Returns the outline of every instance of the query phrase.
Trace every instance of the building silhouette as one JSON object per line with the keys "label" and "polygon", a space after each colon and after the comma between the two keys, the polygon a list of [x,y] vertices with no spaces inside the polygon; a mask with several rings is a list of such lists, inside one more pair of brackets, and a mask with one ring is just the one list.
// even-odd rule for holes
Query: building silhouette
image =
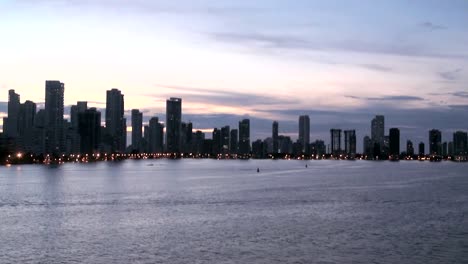
{"label": "building silhouette", "polygon": [[466,132],[460,131],[458,131],[453,134],[453,141],[454,155],[467,155],[468,153],[468,136]]}
{"label": "building silhouette", "polygon": [[302,152],[304,153],[308,153],[308,149],[310,142],[310,119],[308,115],[303,115],[299,117],[299,135],[298,140],[302,147]]}
{"label": "building silhouette", "polygon": [[229,154],[230,152],[230,127],[228,126],[226,126],[221,128],[221,139],[220,137],[221,143],[221,153],[224,154]]}
{"label": "building silhouette", "polygon": [[46,81],[45,106],[45,153],[49,154],[58,155],[64,152],[65,147],[64,136],[64,118],[63,120],[64,112],[64,84],[59,81]]}
{"label": "building silhouette", "polygon": [[344,131],[345,145],[345,153],[350,157],[354,157],[356,154],[356,134],[355,130],[346,130]]}
{"label": "building silhouette", "polygon": [[132,131],[132,138],[131,136],[132,142],[132,151],[138,152],[142,152],[143,148],[142,149],[143,145],[142,139],[143,139],[142,133],[143,125],[143,113],[141,113],[138,109],[134,109],[131,111]]}
{"label": "building silhouette", "polygon": [[278,140],[279,132],[279,125],[277,121],[274,121],[272,125],[272,153],[276,154],[278,153],[279,145],[279,138]]}
{"label": "building silhouette", "polygon": [[432,155],[442,155],[442,140],[441,131],[434,129],[429,131],[429,154]]}
{"label": "building silhouette", "polygon": [[373,154],[373,145],[372,141],[370,137],[366,135],[363,139],[363,154],[367,156],[372,156]]}
{"label": "building silhouette", "polygon": [[17,137],[19,144],[19,149],[26,153],[33,153],[34,149],[33,147],[34,139],[34,123],[36,115],[36,104],[33,102],[28,100],[24,102],[26,103],[21,104],[18,116],[17,129]]}
{"label": "building silhouette", "polygon": [[391,128],[389,131],[389,154],[393,157],[398,157],[400,154],[400,130],[397,128]]}
{"label": "building silhouette", "polygon": [[233,154],[237,154],[238,152],[238,130],[236,129],[232,129],[230,132],[230,153]]}
{"label": "building silhouette", "polygon": [[182,106],[182,99],[178,98],[171,98],[166,101],[166,151],[169,153],[181,153],[181,140]]}
{"label": "building silhouette", "polygon": [[17,138],[18,136],[18,120],[20,109],[20,95],[14,92],[16,91],[12,89],[8,91],[9,96],[8,101],[7,117],[3,117],[3,132],[6,137],[13,138]]}
{"label": "building silhouette", "polygon": [[409,140],[407,140],[406,147],[406,151],[408,156],[413,156],[415,154],[414,149],[413,142]]}
{"label": "building silhouette", "polygon": [[101,138],[101,113],[95,108],[91,108],[78,113],[78,129],[80,137],[80,152],[83,154],[90,154],[99,153],[100,142]]}
{"label": "building silhouette", "polygon": [[342,130],[340,129],[332,129],[330,130],[331,138],[331,154],[336,155],[340,155],[342,151],[341,144],[341,134]]}
{"label": "building silhouette", "polygon": [[152,153],[163,153],[164,149],[164,126],[163,124],[159,122],[159,118],[157,117],[152,117],[149,121],[149,134],[148,138],[149,152]]}
{"label": "building silhouette", "polygon": [[127,128],[126,119],[124,116],[124,96],[120,90],[114,88],[110,90],[106,91],[106,115],[105,124],[109,139],[109,143],[112,153],[123,153],[126,151],[127,139]]}
{"label": "building silhouette", "polygon": [[[384,149],[384,145],[385,135],[384,136],[385,130],[385,119],[383,115],[376,115],[374,119],[372,119],[371,124],[371,138],[373,142],[373,145],[378,144],[378,148],[382,151]],[[376,148],[375,145],[374,148]]]}
{"label": "building silhouette", "polygon": [[249,119],[245,119],[239,122],[239,143],[238,154],[243,155],[248,155],[250,152],[250,121]]}
{"label": "building silhouette", "polygon": [[424,156],[425,154],[425,144],[422,142],[419,143],[419,147],[418,151],[419,150],[418,152],[420,156]]}

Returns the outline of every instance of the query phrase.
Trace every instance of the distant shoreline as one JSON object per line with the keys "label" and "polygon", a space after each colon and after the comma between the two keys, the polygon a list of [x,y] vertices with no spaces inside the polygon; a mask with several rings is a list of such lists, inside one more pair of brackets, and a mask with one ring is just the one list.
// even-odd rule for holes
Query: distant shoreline
{"label": "distant shoreline", "polygon": [[169,159],[175,160],[194,159],[227,160],[292,160],[315,161],[325,160],[346,161],[356,161],[360,160],[381,162],[386,161],[394,162],[405,161],[430,162],[440,162],[445,161],[458,162],[468,162],[468,157],[464,156],[445,156],[447,157],[426,155],[422,156],[409,156],[381,158],[374,159],[363,155],[356,155],[355,157],[339,156],[330,155],[330,154],[320,156],[314,155],[301,155],[297,156],[288,154],[270,155],[260,158],[250,155],[232,155],[228,154],[224,155],[205,155],[183,154],[104,154],[78,155],[44,156],[40,156],[18,154],[14,155],[9,155],[1,162],[1,166],[23,165],[32,164],[43,164],[47,165],[52,164],[77,163],[112,162],[128,160],[146,160]]}

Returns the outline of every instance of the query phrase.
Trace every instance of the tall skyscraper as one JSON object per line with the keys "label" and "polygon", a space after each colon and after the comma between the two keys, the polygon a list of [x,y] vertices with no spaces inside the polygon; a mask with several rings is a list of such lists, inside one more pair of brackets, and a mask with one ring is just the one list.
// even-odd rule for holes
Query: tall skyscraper
{"label": "tall skyscraper", "polygon": [[250,153],[250,121],[249,119],[245,119],[239,122],[239,146],[238,153],[241,155],[246,155]]}
{"label": "tall skyscraper", "polygon": [[355,130],[346,130],[344,131],[345,143],[345,152],[348,156],[353,157],[356,155],[356,134]]}
{"label": "tall skyscraper", "polygon": [[458,131],[453,134],[453,141],[454,155],[467,155],[468,153],[468,135],[466,132],[460,131]]}
{"label": "tall skyscraper", "polygon": [[390,150],[389,154],[394,157],[398,157],[400,154],[400,130],[397,128],[391,128],[389,131],[389,148]]}
{"label": "tall skyscraper", "polygon": [[59,81],[46,81],[45,106],[45,146],[44,148],[46,153],[51,154],[57,155],[63,153],[65,148],[64,135],[64,84]]}
{"label": "tall skyscraper", "polygon": [[275,154],[277,154],[279,149],[279,137],[278,139],[279,133],[279,125],[277,121],[274,121],[272,125],[272,135],[273,145],[272,152]]}
{"label": "tall skyscraper", "polygon": [[310,142],[310,119],[308,115],[304,115],[299,117],[299,143],[301,144],[303,153],[308,153],[308,150]]}
{"label": "tall skyscraper", "polygon": [[91,108],[78,113],[78,127],[80,138],[80,152],[83,154],[91,154],[98,153],[100,144],[101,134],[101,113],[95,108]]}
{"label": "tall skyscraper", "polygon": [[81,153],[81,151],[80,146],[81,148],[79,129],[79,113],[83,113],[88,109],[87,104],[87,102],[86,102],[80,101],[82,102],[77,102],[77,104],[76,105],[72,105],[70,109],[70,113],[71,131],[70,130],[71,136],[70,134],[71,140],[71,153]]}
{"label": "tall skyscraper", "polygon": [[142,135],[143,123],[142,125],[143,119],[143,115],[138,109],[134,109],[131,111],[132,125],[132,150],[139,152],[143,151],[142,150]]}
{"label": "tall skyscraper", "polygon": [[434,129],[429,131],[429,154],[432,155],[442,155],[442,140],[441,131]]}
{"label": "tall skyscraper", "polygon": [[406,150],[408,156],[413,156],[414,154],[414,147],[412,141],[408,140],[407,139]]}
{"label": "tall skyscraper", "polygon": [[221,130],[217,129],[219,128],[214,128],[213,132],[212,133],[212,150],[211,154],[216,155],[221,153]]}
{"label": "tall skyscraper", "polygon": [[368,156],[373,154],[373,145],[372,141],[370,137],[366,135],[363,139],[363,151],[364,155],[368,155]]}
{"label": "tall skyscraper", "polygon": [[36,104],[29,100],[24,103],[20,105],[20,109],[18,117],[18,136],[21,142],[21,149],[27,153],[33,152],[34,138],[34,124],[36,113]]}
{"label": "tall skyscraper", "polygon": [[230,150],[230,126],[226,126],[221,128],[221,153],[225,154],[229,154]]}
{"label": "tall skyscraper", "polygon": [[182,109],[182,99],[178,98],[171,98],[166,101],[166,151],[169,153],[181,153],[181,131]]}
{"label": "tall skyscraper", "polygon": [[419,143],[419,147],[418,151],[419,150],[418,152],[420,156],[424,156],[425,154],[425,144],[422,142]]}
{"label": "tall skyscraper", "polygon": [[105,124],[111,141],[110,143],[112,152],[117,152],[122,153],[126,151],[126,147],[127,129],[126,120],[124,116],[124,96],[119,89],[111,89],[106,92],[106,117]]}
{"label": "tall skyscraper", "polygon": [[9,90],[8,109],[7,108],[8,113],[8,117],[3,118],[3,129],[5,136],[9,137],[14,138],[18,137],[18,120],[20,108],[20,95],[16,93],[15,94],[15,90]]}
{"label": "tall skyscraper", "polygon": [[78,101],[76,105],[72,105],[70,109],[70,120],[73,128],[74,127],[78,127],[78,114],[83,112],[87,110],[88,109],[86,101]]}
{"label": "tall skyscraper", "polygon": [[340,129],[332,129],[330,130],[331,136],[331,154],[336,155],[340,155],[342,150],[341,145],[341,136],[342,130]]}
{"label": "tall skyscraper", "polygon": [[237,154],[238,152],[238,130],[236,129],[232,129],[230,133],[230,153],[233,154]]}
{"label": "tall skyscraper", "polygon": [[372,120],[371,125],[371,138],[374,143],[374,144],[378,144],[381,150],[384,148],[384,140],[385,134],[384,136],[385,130],[385,119],[383,115],[378,115]]}
{"label": "tall skyscraper", "polygon": [[160,123],[158,117],[154,117],[149,120],[149,152],[152,153],[162,153],[164,149],[163,146],[165,145],[163,144],[164,138],[164,125]]}

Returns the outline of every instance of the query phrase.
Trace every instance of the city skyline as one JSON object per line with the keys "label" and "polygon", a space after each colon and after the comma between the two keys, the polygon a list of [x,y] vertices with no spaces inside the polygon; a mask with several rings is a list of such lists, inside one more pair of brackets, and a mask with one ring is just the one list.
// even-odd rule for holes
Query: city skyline
{"label": "city skyline", "polygon": [[[279,134],[279,121],[271,121],[271,136],[266,138],[252,138],[250,118],[239,120],[237,130],[227,125],[207,131],[202,131],[194,127],[191,121],[186,122],[183,115],[182,98],[172,97],[166,100],[166,122],[159,122],[159,116],[151,116],[148,124],[143,123],[144,113],[137,109],[131,109],[130,127],[131,139],[130,144],[126,144],[121,128],[126,125],[124,93],[116,88],[106,91],[106,108],[101,111],[107,114],[103,119],[98,108],[88,106],[88,101],[79,101],[70,108],[70,118],[67,119],[64,113],[64,100],[65,84],[60,81],[45,80],[45,109],[37,109],[37,104],[29,100],[21,103],[21,95],[12,90],[8,91],[8,116],[2,119],[5,124],[5,132],[0,133],[1,145],[2,150],[41,154],[68,155],[76,153],[170,153],[174,154],[190,153],[215,155],[222,154],[228,155],[235,154],[243,157],[266,158],[268,154],[318,155],[329,154],[336,156],[352,158],[359,154],[379,159],[385,157],[396,159],[408,153],[415,153],[412,141],[408,138],[405,146],[400,135],[400,128],[389,128],[386,134],[385,115],[376,115],[370,122],[371,134],[363,136],[362,152],[357,152],[357,137],[355,129],[344,129],[330,128],[330,140],[328,145],[320,138],[310,142],[310,118],[307,114],[299,116],[298,125],[297,140],[293,140],[290,136]],[[453,132],[453,142],[442,138],[441,130],[432,128],[428,134],[428,146],[429,152],[425,152],[425,143],[421,141],[419,145],[419,154],[443,156],[461,155],[466,156],[468,152],[468,137],[465,131]]]}
{"label": "city skyline", "polygon": [[[281,134],[297,137],[297,116],[310,115],[311,140],[329,138],[329,128],[354,129],[358,135],[370,134],[368,120],[378,113],[387,117],[387,127],[399,127],[402,138],[410,138],[415,144],[422,140],[428,147],[427,130],[440,127],[443,138],[451,138],[453,132],[468,128],[468,78],[466,18],[467,2],[454,0],[449,5],[439,1],[346,1],[296,1],[292,4],[281,1],[170,1],[50,1],[8,1],[0,2],[0,14],[5,22],[0,25],[0,33],[6,41],[0,43],[0,116],[5,117],[8,89],[14,89],[26,99],[36,102],[39,108],[45,100],[41,85],[44,79],[57,79],[67,84],[65,95],[65,112],[78,101],[88,101],[90,107],[104,108],[106,100],[103,91],[116,87],[126,94],[125,117],[130,120],[129,110],[137,108],[144,113],[143,124],[148,124],[149,117],[157,115],[164,121],[165,100],[171,97],[184,98],[184,116],[193,121],[195,127],[206,131],[223,123],[235,128],[238,121],[248,117],[252,122],[252,139],[264,138],[271,134],[271,120],[278,120]],[[357,149],[362,150],[362,138],[357,136]]]}

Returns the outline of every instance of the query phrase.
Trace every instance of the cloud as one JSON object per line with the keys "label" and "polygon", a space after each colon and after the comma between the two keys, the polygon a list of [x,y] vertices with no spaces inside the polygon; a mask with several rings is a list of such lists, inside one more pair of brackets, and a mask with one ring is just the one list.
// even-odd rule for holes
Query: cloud
{"label": "cloud", "polygon": [[465,98],[468,98],[468,92],[464,91],[458,91],[450,94],[457,97]]}
{"label": "cloud", "polygon": [[440,72],[438,73],[441,78],[447,81],[456,81],[460,76],[460,72],[461,74],[462,70],[463,69],[459,68],[451,71]]}
{"label": "cloud", "polygon": [[215,90],[203,88],[169,85],[163,85],[156,85],[167,90],[161,92],[156,95],[150,95],[159,98],[162,96],[169,96],[173,97],[174,94],[179,94],[191,102],[214,104],[233,106],[238,106],[242,105],[255,106],[261,105],[266,106],[290,104],[296,104],[300,102],[299,100],[291,98],[279,97],[249,93],[226,91],[228,89],[219,89]]}
{"label": "cloud", "polygon": [[443,30],[448,28],[446,27],[445,26],[432,23],[432,22],[427,21],[421,24],[422,27],[427,29],[431,31],[439,30]]}
{"label": "cloud", "polygon": [[[398,56],[413,57],[451,58],[460,59],[464,59],[468,58],[468,54],[455,54],[434,52],[428,51],[418,45],[411,45],[400,43],[377,43],[360,40],[352,39],[336,41],[312,39],[302,36],[283,34],[244,33],[228,32],[217,32],[208,34],[215,40],[227,43],[244,45],[255,48],[289,50],[316,51],[339,51],[356,53],[379,54]],[[368,68],[376,69],[375,65],[369,64]]]}
{"label": "cloud", "polygon": [[378,64],[360,64],[359,66],[372,70],[383,72],[389,72],[393,70],[392,68],[388,67]]}
{"label": "cloud", "polygon": [[353,96],[347,95],[346,98],[356,99],[358,100],[377,101],[424,101],[425,99],[421,97],[415,96],[407,96],[403,95],[397,96],[392,96],[372,97],[367,97]]}

